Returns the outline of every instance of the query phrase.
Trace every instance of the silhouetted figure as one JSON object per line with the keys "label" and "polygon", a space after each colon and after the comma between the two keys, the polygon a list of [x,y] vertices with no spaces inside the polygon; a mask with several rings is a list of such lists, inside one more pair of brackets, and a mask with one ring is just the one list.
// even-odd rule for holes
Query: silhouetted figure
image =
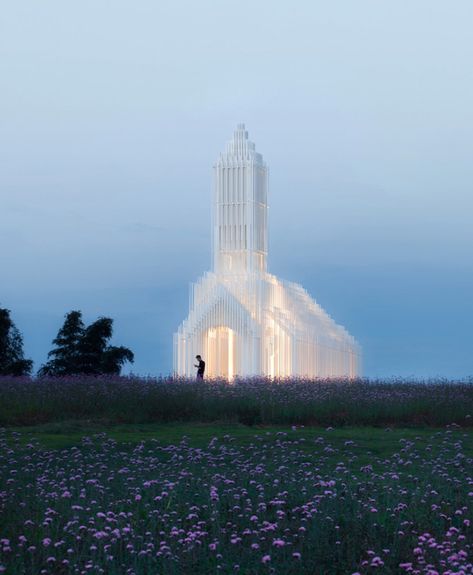
{"label": "silhouetted figure", "polygon": [[205,366],[205,361],[203,361],[200,355],[197,355],[196,358],[198,362],[198,364],[194,364],[194,367],[198,368],[197,373],[197,379],[202,379],[204,378]]}

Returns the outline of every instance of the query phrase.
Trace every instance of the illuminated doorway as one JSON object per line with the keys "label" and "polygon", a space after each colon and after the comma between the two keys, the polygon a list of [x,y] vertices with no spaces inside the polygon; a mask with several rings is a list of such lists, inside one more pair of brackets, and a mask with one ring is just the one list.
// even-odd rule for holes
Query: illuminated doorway
{"label": "illuminated doorway", "polygon": [[230,381],[234,379],[236,367],[236,342],[237,338],[235,332],[229,328],[224,326],[220,326],[215,328],[210,328],[205,339],[206,347],[204,358],[206,362],[206,370],[208,378],[221,377]]}

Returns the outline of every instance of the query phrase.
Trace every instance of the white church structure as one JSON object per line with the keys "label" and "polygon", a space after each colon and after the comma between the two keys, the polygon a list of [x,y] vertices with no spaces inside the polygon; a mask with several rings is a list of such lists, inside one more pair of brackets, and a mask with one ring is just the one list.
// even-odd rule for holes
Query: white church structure
{"label": "white church structure", "polygon": [[174,336],[174,371],[176,375],[190,377],[196,374],[195,356],[200,354],[206,363],[206,376],[231,380],[235,377],[266,376],[273,378],[296,377],[321,378],[344,377],[353,378],[361,374],[361,350],[354,338],[331,318],[300,285],[279,279],[267,272],[268,238],[268,168],[248,137],[244,124],[240,124],[214,167],[215,181],[213,201],[212,241],[213,255],[213,269],[202,276],[196,283],[191,285],[189,314]]}

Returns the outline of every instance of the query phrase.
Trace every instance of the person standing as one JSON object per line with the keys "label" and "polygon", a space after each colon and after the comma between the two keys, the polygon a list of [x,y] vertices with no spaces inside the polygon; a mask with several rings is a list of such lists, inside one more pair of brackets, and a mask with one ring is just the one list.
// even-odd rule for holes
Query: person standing
{"label": "person standing", "polygon": [[203,380],[204,376],[205,368],[205,361],[203,361],[200,355],[196,355],[196,359],[198,362],[198,364],[194,364],[194,367],[198,368],[197,373],[197,378],[199,381],[199,379]]}

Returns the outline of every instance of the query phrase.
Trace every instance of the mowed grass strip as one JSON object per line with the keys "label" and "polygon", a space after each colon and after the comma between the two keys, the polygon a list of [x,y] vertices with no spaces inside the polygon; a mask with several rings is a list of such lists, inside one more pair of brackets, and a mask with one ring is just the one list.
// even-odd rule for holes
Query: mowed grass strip
{"label": "mowed grass strip", "polygon": [[[14,434],[15,439],[23,444],[36,440],[44,449],[62,449],[75,446],[80,447],[85,437],[90,441],[103,441],[104,437],[112,439],[120,444],[133,446],[138,443],[152,440],[163,446],[176,445],[184,441],[191,447],[204,448],[214,439],[227,441],[237,446],[246,446],[255,442],[275,443],[283,435],[286,439],[297,443],[297,448],[309,452],[314,452],[314,443],[320,438],[329,442],[343,453],[348,444],[353,445],[358,457],[363,460],[369,460],[374,456],[380,458],[389,457],[400,448],[400,440],[415,441],[418,446],[426,445],[432,436],[433,428],[385,428],[361,426],[357,427],[323,428],[299,426],[246,426],[241,424],[163,423],[133,424],[105,424],[98,422],[93,423],[79,420],[59,422],[28,427],[9,428]],[[449,431],[454,442],[455,437],[463,437],[465,453],[473,457],[473,429],[463,429],[453,426]],[[445,431],[439,428],[438,433]]]}

